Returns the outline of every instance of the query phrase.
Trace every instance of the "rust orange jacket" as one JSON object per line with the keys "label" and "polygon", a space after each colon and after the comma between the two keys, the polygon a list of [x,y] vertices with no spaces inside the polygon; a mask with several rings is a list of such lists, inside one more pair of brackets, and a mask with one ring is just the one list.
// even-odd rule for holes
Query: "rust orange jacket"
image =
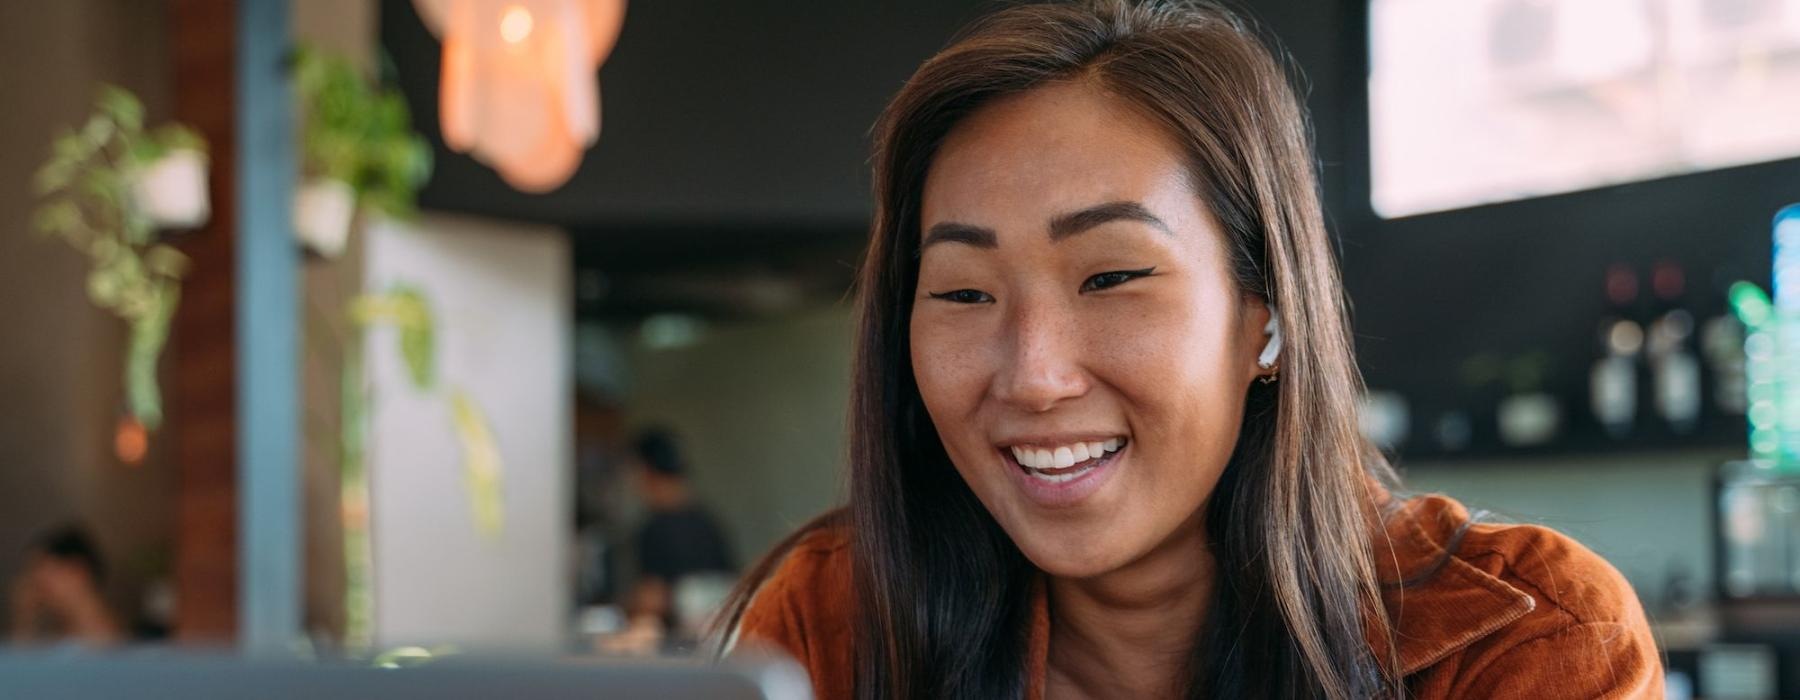
{"label": "rust orange jacket", "polygon": [[[1385,541],[1392,543],[1394,580],[1405,580],[1443,561],[1436,573],[1405,587],[1386,587],[1384,597],[1406,683],[1415,698],[1662,698],[1662,668],[1647,620],[1630,585],[1606,561],[1566,536],[1538,526],[1477,523],[1469,527],[1454,552],[1445,553],[1470,516],[1463,506],[1446,496],[1423,496],[1406,501],[1385,520]],[[851,698],[855,664],[848,532],[829,528],[805,537],[757,592],[739,627],[740,645],[773,645],[796,659],[809,672],[817,698]],[[1036,588],[1026,659],[1026,698],[1042,699],[1051,621],[1042,585]]]}

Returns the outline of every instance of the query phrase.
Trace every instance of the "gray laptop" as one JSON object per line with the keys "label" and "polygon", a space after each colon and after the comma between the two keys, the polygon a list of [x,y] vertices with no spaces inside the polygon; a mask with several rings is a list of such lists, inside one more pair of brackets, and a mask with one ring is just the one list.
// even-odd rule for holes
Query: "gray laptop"
{"label": "gray laptop", "polygon": [[405,668],[374,668],[333,663],[259,662],[228,657],[38,654],[0,654],[0,698],[49,698],[74,700],[124,698],[151,700],[249,698],[273,700],[331,698],[374,698],[400,700],[644,699],[649,700],[806,700],[812,696],[805,672],[791,662],[778,660],[735,660],[718,666],[685,661],[639,663],[451,658]]}

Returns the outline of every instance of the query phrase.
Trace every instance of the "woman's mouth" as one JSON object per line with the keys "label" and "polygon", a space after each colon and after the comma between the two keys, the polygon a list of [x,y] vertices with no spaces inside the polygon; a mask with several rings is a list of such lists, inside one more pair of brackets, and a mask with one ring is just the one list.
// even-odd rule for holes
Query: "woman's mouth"
{"label": "woman's mouth", "polygon": [[1009,467],[1020,493],[1039,507],[1058,510],[1075,507],[1100,490],[1121,467],[1133,441],[1123,435],[1084,435],[1044,436],[1001,446],[998,451]]}
{"label": "woman's mouth", "polygon": [[1009,448],[1014,462],[1022,472],[1034,480],[1047,485],[1059,485],[1075,480],[1110,461],[1115,454],[1124,448],[1128,441],[1122,437],[1114,437],[1101,440],[1079,441],[1053,445],[1014,445]]}

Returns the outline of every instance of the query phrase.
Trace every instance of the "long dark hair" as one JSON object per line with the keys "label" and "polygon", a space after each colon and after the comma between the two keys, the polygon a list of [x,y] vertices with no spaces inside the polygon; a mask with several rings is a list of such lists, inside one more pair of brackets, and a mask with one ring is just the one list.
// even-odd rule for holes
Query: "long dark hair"
{"label": "long dark hair", "polygon": [[[1224,226],[1238,288],[1279,308],[1285,341],[1279,383],[1251,388],[1237,445],[1205,513],[1220,576],[1205,629],[1196,630],[1189,692],[1215,697],[1344,698],[1401,696],[1371,543],[1382,488],[1398,483],[1391,468],[1356,430],[1356,401],[1360,393],[1342,288],[1320,205],[1309,127],[1283,64],[1243,18],[1211,2],[1092,0],[1078,3],[1012,6],[978,21],[921,66],[895,97],[876,124],[873,163],[875,206],[870,242],[859,280],[859,320],[849,418],[849,504],[808,527],[848,527],[853,568],[857,698],[1017,697],[1022,689],[1030,588],[1038,574],[957,474],[921,401],[910,363],[908,330],[917,276],[922,186],[937,147],[960,119],[996,99],[1058,81],[1083,79],[1140,110],[1183,147],[1199,194]],[[755,566],[728,607],[725,625],[735,626],[750,598],[805,528]]]}

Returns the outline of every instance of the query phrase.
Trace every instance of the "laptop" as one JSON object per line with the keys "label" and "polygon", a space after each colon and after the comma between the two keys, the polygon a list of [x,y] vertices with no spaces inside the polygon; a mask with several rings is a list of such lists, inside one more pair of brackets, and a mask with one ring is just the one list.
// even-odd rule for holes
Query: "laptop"
{"label": "laptop", "polygon": [[736,659],[717,665],[691,661],[621,662],[614,661],[448,658],[402,668],[384,668],[336,663],[306,663],[295,661],[254,661],[230,656],[68,654],[0,654],[0,698],[191,700],[252,698],[275,700],[378,698],[385,700],[529,700],[597,700],[810,700],[812,687],[804,671],[790,661],[773,659]]}

